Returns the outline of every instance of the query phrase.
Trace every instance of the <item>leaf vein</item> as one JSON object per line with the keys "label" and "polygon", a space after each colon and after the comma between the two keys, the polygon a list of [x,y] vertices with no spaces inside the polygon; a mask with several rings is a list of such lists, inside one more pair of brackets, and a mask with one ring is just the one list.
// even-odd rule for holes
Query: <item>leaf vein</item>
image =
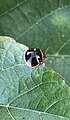
{"label": "leaf vein", "polygon": [[44,84],[53,83],[57,82],[58,81],[54,81],[52,82],[44,82],[42,83],[41,81],[41,83],[37,85],[25,92],[19,95],[13,99],[8,103],[8,106],[14,101],[20,97],[30,92],[40,86]]}
{"label": "leaf vein", "polygon": [[[39,111],[33,110],[32,109],[20,108],[12,106],[8,106],[9,109],[13,109],[17,110],[15,109],[20,110],[21,110],[25,111],[23,110],[32,112],[37,113],[40,115],[45,114],[46,115],[50,115],[51,117],[51,115],[61,118],[65,118],[65,120],[68,120],[68,118],[63,116],[60,116],[48,113]],[[6,107],[6,105],[0,105],[2,107]]]}
{"label": "leaf vein", "polygon": [[70,41],[70,39],[68,40],[64,43],[62,45],[59,49],[56,54],[57,54],[67,45]]}
{"label": "leaf vein", "polygon": [[12,119],[12,120],[16,120],[11,113],[8,108],[7,106],[7,110],[9,114]]}
{"label": "leaf vein", "polygon": [[[53,102],[54,103],[50,104],[48,108],[44,110],[46,111],[43,112],[47,112],[52,106],[61,101],[68,98],[65,98],[67,97],[63,98]],[[69,97],[68,99],[70,99]]]}
{"label": "leaf vein", "polygon": [[28,1],[29,0],[26,0],[22,2],[18,4],[17,4],[13,7],[1,14],[0,17],[1,17],[7,14],[17,8],[21,5]]}
{"label": "leaf vein", "polygon": [[37,21],[24,32],[17,38],[15,39],[18,40],[19,39],[24,35],[31,30],[37,25],[39,25],[37,24],[41,22],[46,18],[47,18],[53,14],[57,11],[60,11],[58,10],[63,9],[69,7],[70,5],[68,6],[64,6],[66,7],[59,8],[51,12],[47,15],[46,15]]}

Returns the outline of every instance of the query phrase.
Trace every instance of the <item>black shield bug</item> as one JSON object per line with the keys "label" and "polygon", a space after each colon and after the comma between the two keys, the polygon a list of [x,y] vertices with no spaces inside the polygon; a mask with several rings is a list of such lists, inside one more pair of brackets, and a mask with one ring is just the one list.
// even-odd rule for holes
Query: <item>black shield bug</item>
{"label": "black shield bug", "polygon": [[44,56],[42,51],[40,50],[42,49],[36,48],[30,48],[25,52],[24,57],[25,61],[28,66],[34,68],[38,66],[43,63],[43,56]]}

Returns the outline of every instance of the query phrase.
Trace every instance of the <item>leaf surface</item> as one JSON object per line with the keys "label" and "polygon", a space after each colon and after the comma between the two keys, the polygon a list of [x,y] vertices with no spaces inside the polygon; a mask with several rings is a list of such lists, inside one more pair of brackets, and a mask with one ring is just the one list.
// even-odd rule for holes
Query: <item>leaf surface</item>
{"label": "leaf surface", "polygon": [[25,46],[16,42],[15,40],[8,37],[0,37],[0,119],[5,120],[46,120],[46,119],[51,120],[69,120],[70,116],[70,89],[65,83],[65,82],[64,78],[57,73],[51,69],[45,66],[45,64],[43,64],[36,68],[29,68],[26,64],[24,60],[24,56],[25,52],[28,48]]}

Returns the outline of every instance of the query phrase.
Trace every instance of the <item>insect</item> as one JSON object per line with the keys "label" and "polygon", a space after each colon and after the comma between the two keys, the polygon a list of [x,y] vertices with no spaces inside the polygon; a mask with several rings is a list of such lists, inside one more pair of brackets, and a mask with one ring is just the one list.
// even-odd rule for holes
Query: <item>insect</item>
{"label": "insect", "polygon": [[25,59],[26,64],[30,67],[34,68],[38,66],[43,63],[43,58],[44,56],[42,51],[40,50],[42,49],[36,48],[29,48],[25,53],[24,59]]}

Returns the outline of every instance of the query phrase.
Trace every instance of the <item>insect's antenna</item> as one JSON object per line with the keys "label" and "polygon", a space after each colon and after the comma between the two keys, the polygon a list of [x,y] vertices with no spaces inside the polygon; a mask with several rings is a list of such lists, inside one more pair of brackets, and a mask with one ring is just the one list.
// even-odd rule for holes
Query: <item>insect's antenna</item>
{"label": "insect's antenna", "polygon": [[45,52],[46,54],[47,52],[48,51],[50,47],[48,47]]}
{"label": "insect's antenna", "polygon": [[48,47],[44,53],[43,51],[43,54],[44,60],[47,56],[47,52],[48,54],[47,50],[48,51],[50,47]]}

